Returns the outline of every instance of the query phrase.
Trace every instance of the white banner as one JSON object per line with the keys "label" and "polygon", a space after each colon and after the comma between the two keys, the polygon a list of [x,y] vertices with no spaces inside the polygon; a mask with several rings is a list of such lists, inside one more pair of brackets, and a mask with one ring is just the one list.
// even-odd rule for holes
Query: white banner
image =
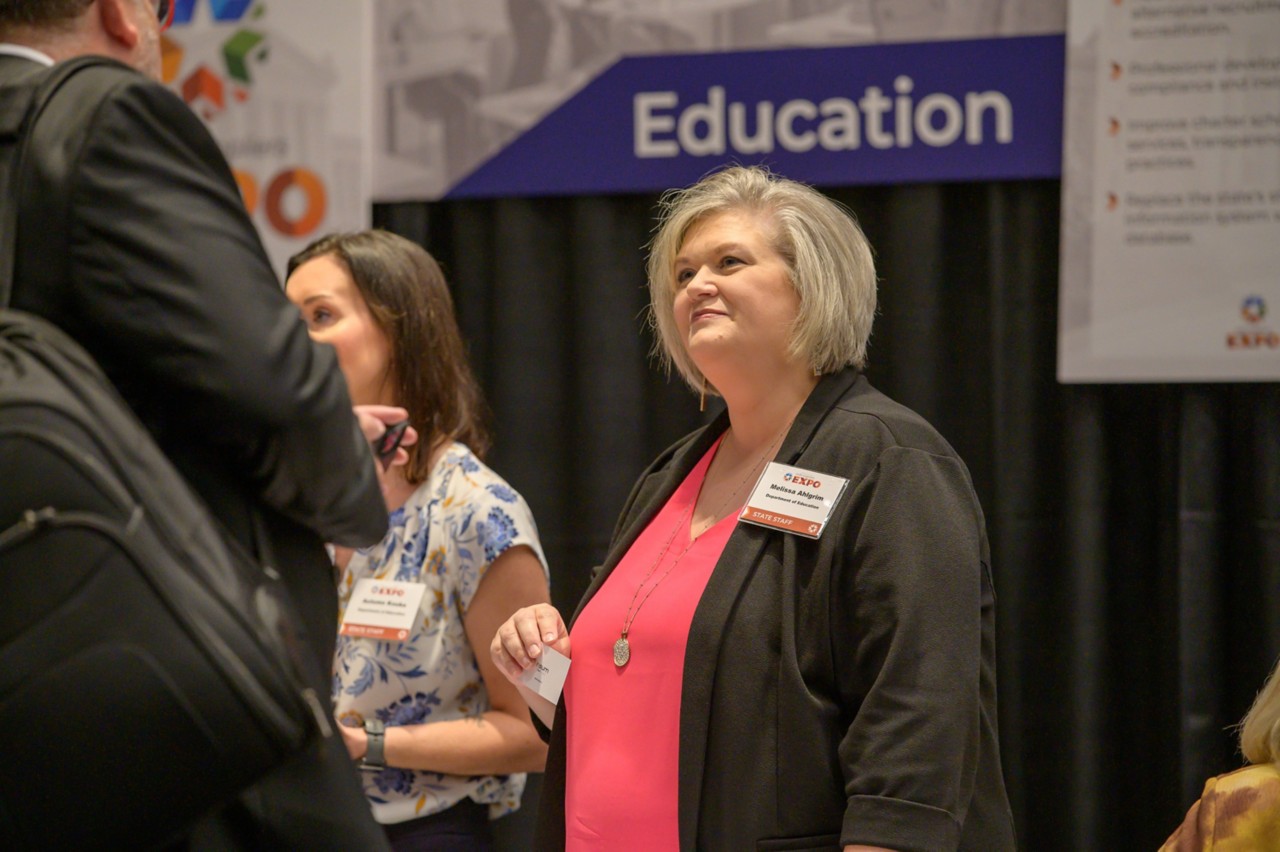
{"label": "white banner", "polygon": [[[858,57],[831,58],[830,52],[842,48],[1061,34],[1065,26],[1065,0],[375,0],[374,37],[374,196],[382,201],[520,194],[606,192],[664,189],[695,179],[716,163],[670,163],[666,169],[619,155],[616,142],[629,140],[630,115],[601,114],[591,96],[608,87],[600,100],[629,99],[630,73],[653,76],[626,61],[642,57],[679,62],[682,81],[703,94],[724,83],[715,64],[696,59],[734,54],[732,79],[766,87],[779,64],[799,79],[778,96],[799,101],[836,81],[819,76],[844,61],[834,74],[858,76]],[[783,161],[789,177],[813,180],[841,170]],[[784,115],[784,133],[803,136],[811,118],[803,105]],[[574,107],[591,112],[586,131],[572,119],[548,125]],[[896,76],[873,77],[860,85],[891,91]],[[497,175],[480,173],[506,151],[515,151]],[[938,69],[943,79],[974,69],[972,64]],[[866,63],[884,69],[895,64],[893,56],[876,55]],[[1057,175],[1058,112],[1055,108],[1053,172]],[[909,68],[923,65],[916,51],[903,51]],[[869,145],[845,158],[873,155],[877,149]]]}
{"label": "white banner", "polygon": [[163,36],[165,82],[205,121],[233,167],[243,197],[277,271],[282,276],[287,258],[323,233],[368,227],[370,212],[370,116],[366,107],[369,82],[370,4],[348,0],[176,0],[174,25]]}
{"label": "white banner", "polygon": [[1280,379],[1280,3],[1275,0],[1217,0],[1209,3],[1178,0],[1071,0],[1068,20],[1066,126],[1064,161],[1059,366],[1061,381],[1255,381]]}

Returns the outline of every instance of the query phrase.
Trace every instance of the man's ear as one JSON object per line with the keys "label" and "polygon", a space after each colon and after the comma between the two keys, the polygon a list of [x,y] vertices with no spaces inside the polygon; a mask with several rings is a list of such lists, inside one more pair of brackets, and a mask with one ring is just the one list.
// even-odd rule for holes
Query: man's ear
{"label": "man's ear", "polygon": [[117,43],[126,51],[133,51],[141,37],[134,15],[137,13],[136,0],[96,0],[97,13],[103,29],[110,39]]}

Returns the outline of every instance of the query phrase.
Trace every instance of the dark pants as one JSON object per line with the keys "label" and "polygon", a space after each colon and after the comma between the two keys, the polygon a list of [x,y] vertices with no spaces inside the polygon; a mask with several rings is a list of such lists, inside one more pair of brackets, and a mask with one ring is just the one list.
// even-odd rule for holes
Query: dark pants
{"label": "dark pants", "polygon": [[190,852],[305,850],[309,852],[375,852],[389,848],[384,833],[373,819],[355,769],[336,731],[333,737],[296,755],[241,796],[238,800],[199,825],[184,846]]}
{"label": "dark pants", "polygon": [[466,798],[444,811],[409,821],[384,825],[387,836],[396,852],[491,852],[493,845],[491,828],[488,816],[488,806]]}

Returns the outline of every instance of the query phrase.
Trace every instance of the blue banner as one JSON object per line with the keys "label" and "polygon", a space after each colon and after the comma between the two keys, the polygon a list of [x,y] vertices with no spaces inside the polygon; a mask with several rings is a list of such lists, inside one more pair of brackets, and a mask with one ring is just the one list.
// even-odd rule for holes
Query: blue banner
{"label": "blue banner", "polygon": [[619,61],[451,188],[448,198],[518,195],[648,192],[691,183],[725,162],[764,163],[789,177],[820,185],[1056,178],[1061,175],[1064,74],[1064,37],[1052,35],[941,42],[632,57]]}

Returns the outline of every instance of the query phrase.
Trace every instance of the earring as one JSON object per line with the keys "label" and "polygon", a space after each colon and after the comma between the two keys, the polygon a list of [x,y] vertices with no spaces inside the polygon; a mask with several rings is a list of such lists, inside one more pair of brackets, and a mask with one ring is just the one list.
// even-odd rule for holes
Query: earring
{"label": "earring", "polygon": [[701,381],[700,399],[699,412],[705,412],[706,398],[706,379],[704,375]]}

